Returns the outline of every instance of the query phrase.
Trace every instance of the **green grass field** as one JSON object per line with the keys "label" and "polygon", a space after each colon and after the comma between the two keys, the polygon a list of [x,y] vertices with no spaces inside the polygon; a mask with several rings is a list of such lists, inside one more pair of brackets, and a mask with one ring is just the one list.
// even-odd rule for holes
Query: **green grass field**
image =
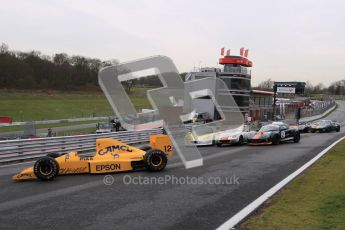
{"label": "green grass field", "polygon": [[320,229],[324,230],[333,229],[345,229],[345,141],[342,141],[314,165],[301,175],[278,194],[266,203],[265,207],[259,210],[240,225],[238,229],[265,229],[269,230],[278,229],[302,229],[309,230]]}
{"label": "green grass field", "polygon": [[78,129],[70,131],[65,131],[57,132],[56,135],[59,136],[64,136],[79,135],[84,134],[95,133],[96,131],[96,127],[91,127],[93,128]]}
{"label": "green grass field", "polygon": [[[9,91],[0,91],[0,116],[8,116],[12,117],[14,121],[52,120],[54,119],[75,118],[80,117],[103,116],[111,116],[113,113],[109,104],[105,97],[101,92],[86,93],[74,92],[76,93],[54,92],[40,92],[18,91],[11,92]],[[130,94],[131,99],[137,110],[144,108],[151,108],[150,104],[145,96],[144,96],[147,89],[137,88]]]}

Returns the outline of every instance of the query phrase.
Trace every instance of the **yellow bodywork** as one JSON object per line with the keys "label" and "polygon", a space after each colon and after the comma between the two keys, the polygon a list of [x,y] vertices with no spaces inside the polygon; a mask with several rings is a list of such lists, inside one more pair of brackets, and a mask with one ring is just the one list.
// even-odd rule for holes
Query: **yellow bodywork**
{"label": "yellow bodywork", "polygon": [[[96,139],[96,153],[92,156],[84,156],[80,155],[76,152],[71,152],[62,156],[55,158],[59,166],[59,175],[72,174],[78,174],[89,173],[93,174],[106,173],[110,173],[122,171],[133,171],[132,162],[137,161],[142,161],[146,151],[140,149],[121,142],[115,139],[108,138]],[[170,139],[167,135],[159,134],[150,136],[150,145],[152,149],[158,149],[166,153],[168,157],[172,157],[172,144]],[[33,167],[28,167],[11,178],[16,181],[21,180],[30,180],[37,179],[33,171]]]}

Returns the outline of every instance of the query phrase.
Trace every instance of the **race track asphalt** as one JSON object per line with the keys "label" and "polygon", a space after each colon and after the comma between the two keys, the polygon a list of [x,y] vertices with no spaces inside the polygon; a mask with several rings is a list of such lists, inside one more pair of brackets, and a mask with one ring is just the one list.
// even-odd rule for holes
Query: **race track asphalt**
{"label": "race track asphalt", "polygon": [[[219,148],[215,147],[205,147],[199,148],[204,158],[204,166],[186,170],[181,163],[177,156],[171,159],[166,170],[159,173],[151,173],[147,171],[112,174],[115,182],[111,185],[105,185],[103,181],[105,175],[83,175],[61,176],[50,182],[33,181],[16,183],[11,181],[11,176],[32,163],[32,162],[8,166],[0,166],[0,229],[149,229],[214,229],[220,225],[247,205],[312,158],[336,140],[345,135],[345,126],[340,132],[308,134],[302,134],[301,143],[288,143],[277,146],[232,146]],[[345,118],[345,102],[339,102],[339,108],[328,117],[344,124]],[[138,184],[128,184],[129,180],[146,183],[150,180],[158,183]],[[171,180],[164,184],[163,179]],[[186,185],[186,179],[192,183]]]}

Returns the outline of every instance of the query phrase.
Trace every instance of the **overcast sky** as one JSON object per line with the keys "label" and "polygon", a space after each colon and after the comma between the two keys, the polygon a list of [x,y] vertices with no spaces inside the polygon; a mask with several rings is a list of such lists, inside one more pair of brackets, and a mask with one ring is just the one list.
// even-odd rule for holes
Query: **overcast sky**
{"label": "overcast sky", "polygon": [[217,66],[220,48],[224,46],[231,49],[233,54],[238,54],[241,46],[249,48],[249,56],[253,63],[252,77],[254,85],[268,78],[275,80],[310,80],[315,84],[321,82],[327,85],[332,81],[345,79],[345,0],[326,1],[318,0],[297,0],[287,1],[265,0],[256,1],[208,0],[182,1],[126,0],[100,0],[96,1],[76,0],[11,0],[1,1],[0,14],[0,41],[8,44],[11,49],[24,51],[37,50],[49,55],[62,52],[103,59],[117,59],[122,62],[154,55],[166,55],[173,59],[180,72],[191,71],[194,67]]}

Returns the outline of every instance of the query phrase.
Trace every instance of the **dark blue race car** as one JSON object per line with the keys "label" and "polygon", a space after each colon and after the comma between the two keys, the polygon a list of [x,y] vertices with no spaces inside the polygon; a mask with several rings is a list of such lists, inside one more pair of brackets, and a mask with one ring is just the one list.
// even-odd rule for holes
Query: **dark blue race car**
{"label": "dark blue race car", "polygon": [[334,122],[330,120],[322,120],[320,121],[314,122],[311,126],[309,130],[314,133],[317,132],[329,132],[333,131],[340,132],[340,124],[336,122]]}
{"label": "dark blue race car", "polygon": [[296,128],[290,128],[287,124],[280,122],[275,122],[275,123],[263,126],[258,132],[253,132],[248,134],[247,141],[248,145],[261,145],[268,144],[277,145],[282,142],[292,141],[296,143],[300,142],[300,133],[298,129]]}

